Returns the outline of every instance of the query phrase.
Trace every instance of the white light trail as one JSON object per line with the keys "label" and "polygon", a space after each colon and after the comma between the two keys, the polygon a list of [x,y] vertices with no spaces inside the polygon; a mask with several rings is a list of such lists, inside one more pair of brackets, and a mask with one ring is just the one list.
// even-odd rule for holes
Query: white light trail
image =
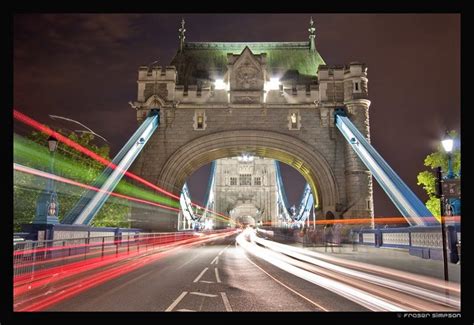
{"label": "white light trail", "polygon": [[[303,249],[263,239],[256,236],[254,231],[247,229],[237,237],[237,243],[249,252],[283,270],[329,290],[374,311],[439,311],[443,310],[450,311],[454,309],[459,310],[460,306],[459,290],[458,285],[442,283],[436,279],[364,263],[350,261]],[[448,297],[444,289],[450,292]],[[434,291],[430,287],[441,291]]]}
{"label": "white light trail", "polygon": [[391,303],[386,300],[360,290],[334,280],[326,278],[316,274],[306,271],[275,258],[269,251],[254,244],[249,243],[244,237],[250,234],[248,228],[247,230],[238,236],[237,236],[236,240],[239,245],[254,255],[264,260],[285,271],[338,294],[367,308],[373,311],[408,311],[408,310],[399,305]]}

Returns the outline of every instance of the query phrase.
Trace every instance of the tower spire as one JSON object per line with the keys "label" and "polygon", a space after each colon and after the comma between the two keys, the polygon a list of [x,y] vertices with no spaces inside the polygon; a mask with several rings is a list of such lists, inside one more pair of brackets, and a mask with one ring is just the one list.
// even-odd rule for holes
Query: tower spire
{"label": "tower spire", "polygon": [[185,30],[186,32],[185,25],[185,21],[183,17],[181,23],[181,28],[178,30],[179,32],[180,45],[179,46],[179,52],[183,52],[184,45],[185,39]]}
{"label": "tower spire", "polygon": [[316,30],[314,26],[314,22],[312,17],[311,15],[310,22],[310,27],[308,30],[309,32],[310,48],[311,51],[315,51],[316,50],[315,43],[315,30]]}

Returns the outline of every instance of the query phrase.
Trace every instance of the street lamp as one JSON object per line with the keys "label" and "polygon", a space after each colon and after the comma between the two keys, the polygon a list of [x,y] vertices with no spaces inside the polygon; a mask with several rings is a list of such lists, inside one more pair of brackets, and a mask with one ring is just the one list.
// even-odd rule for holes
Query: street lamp
{"label": "street lamp", "polygon": [[[49,179],[47,185],[46,189],[42,191],[37,201],[35,218],[32,224],[40,224],[44,225],[50,224],[54,225],[59,223],[58,218],[59,205],[58,202],[57,195],[55,191],[55,185],[53,179]],[[50,136],[47,141],[51,157],[50,162],[50,173],[54,175],[54,164],[55,152],[57,148],[58,144],[58,140],[54,136]]]}
{"label": "street lamp", "polygon": [[57,148],[58,144],[58,140],[55,137],[51,136],[50,136],[47,141],[48,141],[48,144],[50,152],[54,153]]}
{"label": "street lamp", "polygon": [[[447,133],[446,134],[441,142],[443,148],[448,155],[448,172],[446,176],[446,180],[443,180],[442,173],[442,168],[440,167],[436,168],[437,180],[437,189],[438,195],[440,199],[440,211],[441,217],[440,217],[442,236],[443,261],[444,269],[444,277],[445,281],[449,281],[448,272],[448,258],[446,228],[445,222],[446,208],[446,201],[450,202],[445,195],[449,193],[444,193],[443,188],[444,182],[454,179],[454,174],[452,166],[452,152],[454,144],[453,138]],[[449,210],[449,215],[453,214]]]}
{"label": "street lamp", "polygon": [[444,149],[448,155],[448,171],[447,178],[449,179],[453,179],[454,175],[452,165],[452,153],[454,142],[454,141],[449,135],[447,133],[442,141],[442,145]]}

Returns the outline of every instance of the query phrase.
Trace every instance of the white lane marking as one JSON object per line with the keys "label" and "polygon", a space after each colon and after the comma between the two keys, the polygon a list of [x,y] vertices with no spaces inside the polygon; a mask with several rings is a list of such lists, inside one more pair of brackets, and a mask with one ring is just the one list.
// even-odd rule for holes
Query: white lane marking
{"label": "white lane marking", "polygon": [[228,245],[223,249],[220,251],[218,255],[221,255],[230,245],[231,244]]}
{"label": "white lane marking", "polygon": [[296,294],[302,298],[306,300],[312,304],[316,306],[324,311],[329,312],[329,310],[325,308],[296,291],[275,278],[259,266],[252,261],[246,256],[244,257],[252,264],[258,268],[264,273],[272,279],[284,287]]}
{"label": "white lane marking", "polygon": [[218,259],[219,256],[216,256],[211,262],[210,264],[212,264],[216,263],[217,265]]}
{"label": "white lane marking", "polygon": [[180,309],[176,311],[183,312],[197,312],[194,310],[184,309]]}
{"label": "white lane marking", "polygon": [[219,276],[218,269],[216,266],[215,271],[215,273],[216,279],[218,283],[221,283],[220,277]]}
{"label": "white lane marking", "polygon": [[169,312],[173,310],[173,309],[184,297],[187,293],[187,291],[183,291],[185,292],[182,292],[180,296],[165,310],[165,312]]}
{"label": "white lane marking", "polygon": [[201,280],[201,281],[198,282],[207,283],[216,283],[212,281]]}
{"label": "white lane marking", "polygon": [[232,312],[232,309],[229,301],[227,296],[225,292],[220,292],[225,306],[227,312]]}
{"label": "white lane marking", "polygon": [[190,294],[202,296],[209,297],[217,297],[217,295],[213,294],[209,294],[198,292],[190,292]]}
{"label": "white lane marking", "polygon": [[208,269],[208,267],[206,267],[194,280],[193,282],[198,282],[199,280]]}

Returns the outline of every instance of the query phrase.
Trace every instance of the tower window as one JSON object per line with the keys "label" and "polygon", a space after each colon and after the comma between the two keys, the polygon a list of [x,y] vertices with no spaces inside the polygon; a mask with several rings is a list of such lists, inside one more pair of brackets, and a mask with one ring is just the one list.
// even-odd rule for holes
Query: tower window
{"label": "tower window", "polygon": [[360,86],[360,82],[358,81],[356,82],[354,82],[354,92],[361,92]]}
{"label": "tower window", "polygon": [[242,186],[248,186],[252,185],[252,178],[251,174],[240,174],[239,177],[239,184]]}
{"label": "tower window", "polygon": [[200,113],[199,115],[198,113],[197,122],[197,128],[199,129],[203,129],[204,118],[202,113]]}
{"label": "tower window", "polygon": [[288,125],[289,130],[300,130],[301,118],[298,110],[290,110],[288,117],[289,124]]}
{"label": "tower window", "polygon": [[237,177],[230,177],[230,185],[232,186],[236,186],[237,184]]}
{"label": "tower window", "polygon": [[291,116],[291,127],[293,128],[297,128],[297,115],[296,113],[292,113]]}
{"label": "tower window", "polygon": [[195,111],[194,120],[194,129],[197,130],[205,130],[207,125],[206,122],[207,118],[204,110],[197,110]]}
{"label": "tower window", "polygon": [[261,186],[261,177],[255,177],[254,180],[254,185]]}

